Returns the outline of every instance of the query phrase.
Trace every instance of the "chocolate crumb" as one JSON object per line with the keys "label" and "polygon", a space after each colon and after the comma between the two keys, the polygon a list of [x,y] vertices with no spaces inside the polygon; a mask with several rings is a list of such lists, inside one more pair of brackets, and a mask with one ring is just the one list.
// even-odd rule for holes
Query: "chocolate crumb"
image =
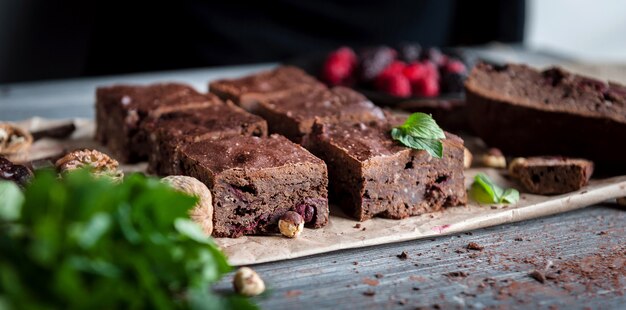
{"label": "chocolate crumb", "polygon": [[543,272],[537,271],[539,270],[535,270],[529,274],[529,276],[541,283],[545,283],[546,279],[546,277]]}
{"label": "chocolate crumb", "polygon": [[402,251],[402,253],[396,256],[400,259],[403,260],[409,259],[408,258],[409,256],[407,252],[406,251]]}
{"label": "chocolate crumb", "polygon": [[471,232],[466,232],[463,234],[471,236],[474,234]]}
{"label": "chocolate crumb", "polygon": [[371,286],[377,286],[379,283],[379,281],[367,277],[362,280],[363,283],[368,285]]}
{"label": "chocolate crumb", "polygon": [[455,278],[463,278],[468,276],[469,274],[463,271],[453,271],[455,272],[451,272],[444,274],[445,276]]}
{"label": "chocolate crumb", "polygon": [[359,223],[355,224],[353,228],[358,229],[362,228],[361,227],[361,225],[362,224]]}
{"label": "chocolate crumb", "polygon": [[302,294],[302,291],[300,290],[290,290],[285,293],[285,297],[296,297]]}
{"label": "chocolate crumb", "polygon": [[398,302],[399,305],[406,305],[407,301],[406,299],[400,299]]}
{"label": "chocolate crumb", "polygon": [[376,275],[375,273],[375,277],[379,279],[383,278],[385,276],[383,274],[379,273],[377,273]]}
{"label": "chocolate crumb", "polygon": [[515,241],[523,241],[523,238],[519,237],[518,237],[513,240]]}
{"label": "chocolate crumb", "polygon": [[362,293],[364,294],[362,295],[370,297],[375,295],[376,294],[375,291],[369,290],[366,291]]}
{"label": "chocolate crumb", "polygon": [[482,246],[475,242],[471,242],[467,245],[467,249],[470,250],[482,251],[484,248],[484,246]]}
{"label": "chocolate crumb", "polygon": [[414,292],[415,291],[419,291],[421,289],[418,287],[413,287]]}
{"label": "chocolate crumb", "polygon": [[605,231],[600,231],[597,235],[606,235],[609,233]]}
{"label": "chocolate crumb", "polygon": [[356,262],[351,263],[354,265],[358,265],[358,262],[354,261]]}
{"label": "chocolate crumb", "polygon": [[366,229],[366,227],[364,227],[363,226],[362,231],[365,231]]}

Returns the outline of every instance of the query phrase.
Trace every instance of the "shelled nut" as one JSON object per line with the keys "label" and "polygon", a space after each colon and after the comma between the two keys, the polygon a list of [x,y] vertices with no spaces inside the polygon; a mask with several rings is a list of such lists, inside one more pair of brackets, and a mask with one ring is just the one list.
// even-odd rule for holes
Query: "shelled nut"
{"label": "shelled nut", "polygon": [[281,233],[285,236],[290,238],[294,238],[298,236],[303,230],[304,226],[304,220],[300,214],[296,212],[292,211],[287,211],[280,219],[278,223],[279,229]]}
{"label": "shelled nut", "polygon": [[518,173],[518,169],[526,164],[526,158],[520,157],[514,159],[509,163],[508,168],[509,174],[513,177],[517,177]]}
{"label": "shelled nut", "polygon": [[265,289],[265,285],[263,281],[260,277],[255,271],[248,267],[240,267],[237,271],[234,277],[233,285],[236,292],[242,295],[250,297],[259,295],[263,293]]}
{"label": "shelled nut", "polygon": [[9,123],[0,123],[0,154],[5,156],[11,160],[16,160],[19,156],[20,153],[24,153],[29,149],[33,142],[33,137],[28,131]]}
{"label": "shelled nut", "polygon": [[175,189],[198,198],[198,201],[196,205],[190,212],[190,217],[192,220],[200,225],[205,234],[211,235],[213,228],[213,215],[212,194],[205,184],[193,177],[178,175],[168,176],[161,179],[161,181],[171,186]]}
{"label": "shelled nut", "polygon": [[85,167],[92,167],[92,173],[97,176],[104,176],[109,177],[115,181],[121,181],[124,175],[122,171],[118,169],[119,165],[117,161],[109,157],[108,155],[96,150],[84,149],[82,150],[77,150],[69,153],[56,161],[55,165],[58,171],[62,173]]}
{"label": "shelled nut", "polygon": [[464,148],[464,168],[467,169],[471,168],[473,159],[473,156],[471,152],[466,148]]}
{"label": "shelled nut", "polygon": [[496,148],[490,148],[487,153],[482,155],[481,158],[481,162],[484,166],[494,168],[506,168],[506,159],[500,150]]}

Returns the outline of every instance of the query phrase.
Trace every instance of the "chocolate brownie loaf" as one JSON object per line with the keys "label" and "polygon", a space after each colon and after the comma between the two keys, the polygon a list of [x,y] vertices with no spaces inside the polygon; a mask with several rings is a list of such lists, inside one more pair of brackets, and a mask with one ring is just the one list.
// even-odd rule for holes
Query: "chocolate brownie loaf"
{"label": "chocolate brownie loaf", "polygon": [[586,158],[594,161],[598,168],[606,172],[615,173],[626,170],[626,143],[622,143],[626,138],[626,87],[611,83],[607,83],[568,73],[557,68],[538,71],[527,66],[510,64],[502,66],[479,64],[472,71],[466,83],[467,106],[469,110],[471,125],[475,131],[489,146],[498,147],[508,156],[536,156],[556,154],[566,156]]}
{"label": "chocolate brownie loaf", "polygon": [[375,216],[397,219],[439,210],[443,208],[465,204],[467,200],[463,171],[464,149],[463,140],[446,132],[447,139],[442,140],[445,154],[441,159],[433,158],[425,151],[408,148],[393,140],[390,135],[391,125],[383,122],[372,122],[367,124],[362,123],[352,124],[339,123],[335,124],[315,124],[310,139],[312,152],[322,158],[328,165],[330,184],[333,196],[346,211],[350,215],[361,221],[369,219]]}
{"label": "chocolate brownie loaf", "polygon": [[311,132],[313,124],[317,118],[319,122],[329,123],[346,122],[352,123],[357,122],[367,122],[375,120],[384,120],[384,113],[364,96],[348,88],[342,87],[336,87],[330,90],[321,88],[304,93],[299,96],[290,96],[285,98],[264,100],[259,103],[257,113],[268,121],[270,131],[274,133],[280,133],[296,143],[302,143],[305,136]]}
{"label": "chocolate brownie loaf", "polygon": [[209,87],[211,92],[214,93],[224,100],[231,100],[248,111],[255,113],[259,101],[269,99],[275,99],[287,97],[297,93],[302,93],[318,89],[327,89],[324,85],[300,69],[292,66],[282,66],[270,71],[265,71],[238,79],[218,80],[210,83]]}
{"label": "chocolate brownie loaf", "polygon": [[149,145],[150,149],[148,171],[160,175],[177,175],[181,174],[178,150],[181,146],[195,142],[211,139],[217,139],[230,136],[239,135],[256,136],[263,137],[267,136],[267,124],[265,120],[258,116],[249,113],[228,101],[227,103],[218,104],[205,108],[181,111],[166,114],[157,119],[147,121],[144,130],[149,133]]}
{"label": "chocolate brownie loaf", "polygon": [[512,161],[508,168],[511,175],[522,183],[528,192],[543,195],[562,194],[578,190],[587,184],[593,172],[594,164],[588,160],[559,157],[529,157],[527,158],[518,158]]}
{"label": "chocolate brownie loaf", "polygon": [[216,104],[217,96],[200,94],[190,87],[182,84],[169,83],[167,84],[156,84],[144,86],[132,85],[120,85],[98,88],[96,92],[96,140],[108,147],[114,157],[123,163],[135,162],[146,159],[148,150],[146,133],[141,130],[142,124],[145,120],[157,117],[165,113],[188,109],[208,106]]}
{"label": "chocolate brownie loaf", "polygon": [[307,227],[318,228],[327,224],[329,215],[327,189],[328,177],[325,163],[298,145],[279,135],[272,135],[267,137],[234,136],[224,139],[202,141],[181,147],[181,157],[183,173],[195,177],[206,184],[213,194],[214,218],[214,228],[213,235],[217,237],[238,237],[244,235],[274,233],[278,232],[277,222],[284,213],[291,210],[300,213],[303,217]]}

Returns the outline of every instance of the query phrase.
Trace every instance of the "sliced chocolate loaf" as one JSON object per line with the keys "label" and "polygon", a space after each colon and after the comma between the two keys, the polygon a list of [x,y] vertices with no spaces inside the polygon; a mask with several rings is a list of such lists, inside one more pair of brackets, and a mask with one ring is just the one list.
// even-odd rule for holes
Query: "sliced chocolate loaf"
{"label": "sliced chocolate loaf", "polygon": [[626,172],[626,121],[626,87],[617,84],[604,82],[572,74],[558,68],[551,68],[543,71],[539,71],[524,65],[511,64],[502,66],[496,66],[482,63],[477,65],[472,71],[466,83],[467,107],[469,111],[471,125],[476,133],[490,146],[499,148],[508,156],[528,156],[557,155],[586,158],[594,161],[599,169],[606,173]]}
{"label": "sliced chocolate loaf", "polygon": [[509,167],[510,174],[521,182],[529,193],[544,195],[561,194],[578,190],[587,184],[593,172],[594,167],[593,163],[587,160],[561,157],[529,157],[527,158],[518,158],[512,161]]}

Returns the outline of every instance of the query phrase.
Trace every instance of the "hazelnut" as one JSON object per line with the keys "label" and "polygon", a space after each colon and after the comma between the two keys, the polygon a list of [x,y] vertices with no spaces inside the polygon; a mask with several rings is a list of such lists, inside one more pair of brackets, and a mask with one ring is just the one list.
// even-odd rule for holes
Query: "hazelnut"
{"label": "hazelnut", "polygon": [[19,154],[24,152],[29,149],[33,142],[33,138],[31,134],[27,131],[19,127],[9,123],[0,123],[0,155],[6,155],[9,160],[13,160],[20,159]]}
{"label": "hazelnut", "polygon": [[520,157],[513,159],[509,164],[508,168],[509,174],[513,177],[519,177],[519,172],[518,174],[519,169],[526,165],[526,158]]}
{"label": "hazelnut", "polygon": [[487,153],[482,155],[481,158],[481,162],[484,166],[494,168],[506,168],[506,159],[500,150],[496,148],[490,148]]}
{"label": "hazelnut", "polygon": [[464,168],[467,169],[471,167],[473,159],[473,156],[471,152],[466,148],[464,148]]}
{"label": "hazelnut", "polygon": [[248,267],[240,267],[235,274],[233,282],[234,288],[237,293],[249,297],[256,296],[263,293],[265,289],[265,285],[263,281],[257,273],[252,269]]}
{"label": "hazelnut", "polygon": [[626,206],[626,197],[620,197],[622,198],[617,198],[616,201],[618,205],[622,206]]}
{"label": "hazelnut", "polygon": [[281,233],[285,236],[290,238],[294,238],[298,236],[303,230],[304,226],[304,220],[302,216],[298,213],[293,211],[286,211],[280,219],[278,223],[279,229]]}
{"label": "hazelnut", "polygon": [[168,176],[161,179],[162,182],[167,184],[179,191],[197,197],[198,201],[194,208],[190,212],[190,218],[201,226],[205,234],[211,235],[213,230],[213,215],[212,194],[205,184],[193,177],[178,175]]}
{"label": "hazelnut", "polygon": [[55,165],[58,171],[62,173],[89,166],[92,168],[92,173],[96,176],[106,176],[117,182],[122,181],[124,175],[122,171],[117,169],[119,165],[117,161],[109,157],[108,155],[96,150],[84,149],[82,150],[78,150],[68,153],[64,156],[56,161]]}

